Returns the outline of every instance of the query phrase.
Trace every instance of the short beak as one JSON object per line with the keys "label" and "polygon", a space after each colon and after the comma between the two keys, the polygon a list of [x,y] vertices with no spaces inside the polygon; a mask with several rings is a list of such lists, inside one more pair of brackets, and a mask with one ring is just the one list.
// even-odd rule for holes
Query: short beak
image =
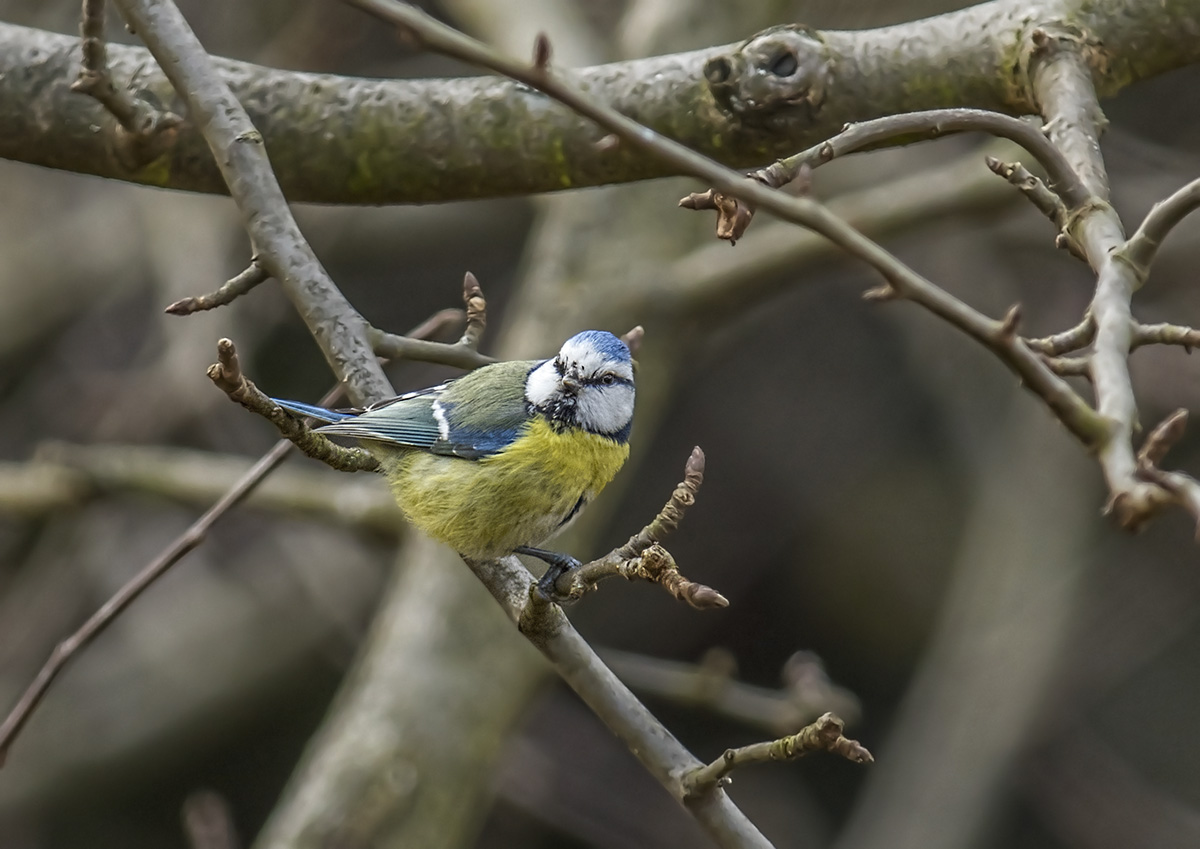
{"label": "short beak", "polygon": [[561,383],[564,389],[572,394],[576,394],[582,386],[577,374],[573,372],[562,376]]}

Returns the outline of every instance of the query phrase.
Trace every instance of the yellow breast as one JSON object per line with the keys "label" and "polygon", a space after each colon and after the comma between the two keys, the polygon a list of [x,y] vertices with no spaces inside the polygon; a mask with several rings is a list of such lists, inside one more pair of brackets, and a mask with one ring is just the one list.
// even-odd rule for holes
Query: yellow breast
{"label": "yellow breast", "polygon": [[382,460],[400,507],[413,524],[467,556],[483,559],[507,554],[520,545],[537,545],[555,532],[578,505],[586,504],[612,479],[628,457],[629,445],[577,429],[558,432],[541,418],[532,420],[515,442],[500,453],[477,461],[434,455],[419,451],[388,449]]}

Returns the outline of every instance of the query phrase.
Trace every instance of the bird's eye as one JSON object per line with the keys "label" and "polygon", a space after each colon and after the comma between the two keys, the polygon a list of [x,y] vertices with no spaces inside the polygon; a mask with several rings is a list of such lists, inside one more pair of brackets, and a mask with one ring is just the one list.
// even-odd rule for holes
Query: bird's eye
{"label": "bird's eye", "polygon": [[604,385],[611,385],[615,382],[616,378],[614,374],[610,373],[607,373],[602,376],[601,381]]}

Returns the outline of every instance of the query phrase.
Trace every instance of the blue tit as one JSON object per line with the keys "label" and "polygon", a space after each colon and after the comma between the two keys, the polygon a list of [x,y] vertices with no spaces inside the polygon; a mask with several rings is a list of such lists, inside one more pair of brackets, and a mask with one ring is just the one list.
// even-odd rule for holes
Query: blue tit
{"label": "blue tit", "polygon": [[403,513],[413,525],[471,559],[490,559],[516,552],[535,556],[551,564],[539,586],[550,595],[556,578],[579,563],[572,557],[535,547],[569,524],[612,478],[627,460],[635,394],[633,363],[626,343],[608,332],[590,330],[571,337],[551,360],[501,362],[485,366],[450,382],[383,401],[361,410],[332,411],[291,401],[275,400],[284,410],[328,422],[316,432],[357,439],[377,457]]}

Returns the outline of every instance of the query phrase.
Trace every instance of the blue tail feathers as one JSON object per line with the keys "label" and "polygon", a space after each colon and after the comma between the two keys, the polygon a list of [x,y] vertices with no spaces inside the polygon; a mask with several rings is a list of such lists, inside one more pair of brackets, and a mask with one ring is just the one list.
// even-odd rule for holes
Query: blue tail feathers
{"label": "blue tail feathers", "polygon": [[299,402],[280,399],[270,398],[273,402],[291,413],[301,416],[308,416],[322,422],[333,423],[349,418],[353,418],[355,414],[350,412],[330,410],[320,407]]}

